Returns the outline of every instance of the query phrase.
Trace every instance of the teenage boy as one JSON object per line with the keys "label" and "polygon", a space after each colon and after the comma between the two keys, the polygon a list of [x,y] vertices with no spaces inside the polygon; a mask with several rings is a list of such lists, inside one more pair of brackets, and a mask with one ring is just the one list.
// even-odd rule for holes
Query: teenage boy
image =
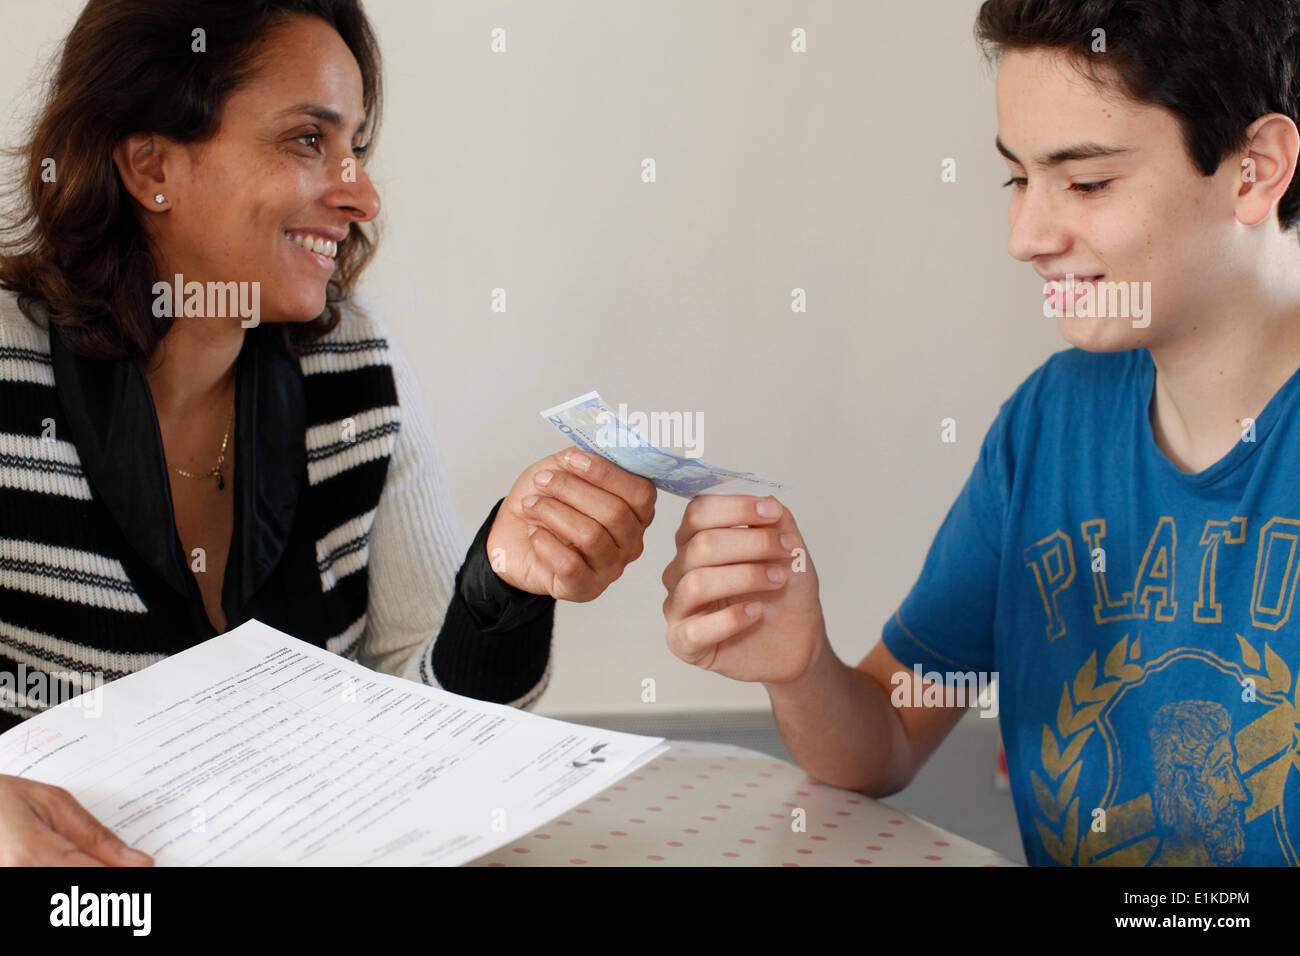
{"label": "teenage boy", "polygon": [[937,534],[915,586],[883,628],[883,638],[855,668],[839,661],[827,641],[814,567],[790,556],[806,545],[789,510],[773,499],[705,496],[690,502],[677,535],[678,554],[664,573],[669,647],[686,662],[767,688],[785,742],[806,771],[828,783],[883,797],[906,786],[966,710],[959,693],[977,676],[996,675],[1009,774],[1027,858],[1031,864],[1300,864],[1300,753],[1296,745],[1300,552],[1300,271],[1297,103],[1300,93],[1300,4],[1291,0],[1112,0],[987,0],[977,16],[976,35],[997,65],[998,148],[1011,170],[1009,251],[1040,275],[1069,347],[1048,359],[1003,403],[966,484]]}

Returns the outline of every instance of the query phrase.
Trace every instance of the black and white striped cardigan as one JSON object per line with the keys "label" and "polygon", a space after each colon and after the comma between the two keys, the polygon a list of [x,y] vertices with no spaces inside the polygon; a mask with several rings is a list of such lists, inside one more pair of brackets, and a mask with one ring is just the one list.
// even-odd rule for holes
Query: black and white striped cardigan
{"label": "black and white striped cardigan", "polygon": [[[273,329],[244,349],[239,359],[235,470],[236,542],[257,541],[257,547],[232,545],[223,595],[231,628],[251,617],[376,669],[476,697],[529,708],[549,682],[553,600],[510,589],[490,571],[484,545],[495,507],[466,554],[440,454],[414,373],[377,319],[353,303],[335,330],[293,359],[268,346]],[[0,731],[93,684],[125,675],[215,635],[171,521],[160,442],[143,378],[123,363],[102,363],[72,355],[58,338],[20,312],[15,294],[0,290]],[[31,675],[60,675],[53,685]]]}

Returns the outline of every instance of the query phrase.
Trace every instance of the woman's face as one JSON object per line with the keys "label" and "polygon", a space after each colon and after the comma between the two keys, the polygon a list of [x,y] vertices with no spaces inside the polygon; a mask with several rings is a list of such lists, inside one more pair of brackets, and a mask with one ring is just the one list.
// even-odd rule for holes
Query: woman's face
{"label": "woman's face", "polygon": [[359,161],[360,130],[364,121],[362,77],[354,56],[334,29],[314,17],[294,17],[267,35],[255,77],[227,100],[218,134],[206,143],[167,148],[162,159],[163,182],[159,187],[170,205],[165,213],[151,218],[164,269],[162,278],[171,283],[179,272],[185,282],[260,282],[260,321],[311,321],[325,309],[327,283],[334,271],[337,246],[348,242],[352,224],[376,217],[381,201]]}

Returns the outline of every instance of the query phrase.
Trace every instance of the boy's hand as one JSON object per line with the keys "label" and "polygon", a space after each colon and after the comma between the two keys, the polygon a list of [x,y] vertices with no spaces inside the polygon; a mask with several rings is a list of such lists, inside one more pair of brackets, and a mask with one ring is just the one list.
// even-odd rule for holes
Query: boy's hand
{"label": "boy's hand", "polygon": [[643,532],[653,519],[657,490],[650,481],[622,469],[602,457],[572,447],[538,462],[524,470],[498,511],[487,540],[488,558],[498,577],[520,590],[577,602],[591,601],[601,594],[643,550]]}
{"label": "boy's hand", "polygon": [[792,514],[774,498],[733,495],[702,495],[689,502],[676,536],[677,554],[662,576],[669,594],[662,607],[668,624],[667,643],[673,653],[686,662],[738,680],[780,684],[795,681],[809,671],[823,651],[830,652],[818,594],[818,578]]}

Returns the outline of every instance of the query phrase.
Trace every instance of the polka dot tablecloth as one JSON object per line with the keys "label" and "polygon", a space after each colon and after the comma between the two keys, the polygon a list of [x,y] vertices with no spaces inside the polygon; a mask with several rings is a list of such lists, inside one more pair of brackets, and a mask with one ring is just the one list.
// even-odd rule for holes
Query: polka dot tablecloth
{"label": "polka dot tablecloth", "polygon": [[525,836],[466,865],[473,866],[899,866],[1013,866],[1017,864],[996,853],[858,793],[815,782],[797,766],[746,748],[717,744],[669,741],[671,749],[598,795]]}

